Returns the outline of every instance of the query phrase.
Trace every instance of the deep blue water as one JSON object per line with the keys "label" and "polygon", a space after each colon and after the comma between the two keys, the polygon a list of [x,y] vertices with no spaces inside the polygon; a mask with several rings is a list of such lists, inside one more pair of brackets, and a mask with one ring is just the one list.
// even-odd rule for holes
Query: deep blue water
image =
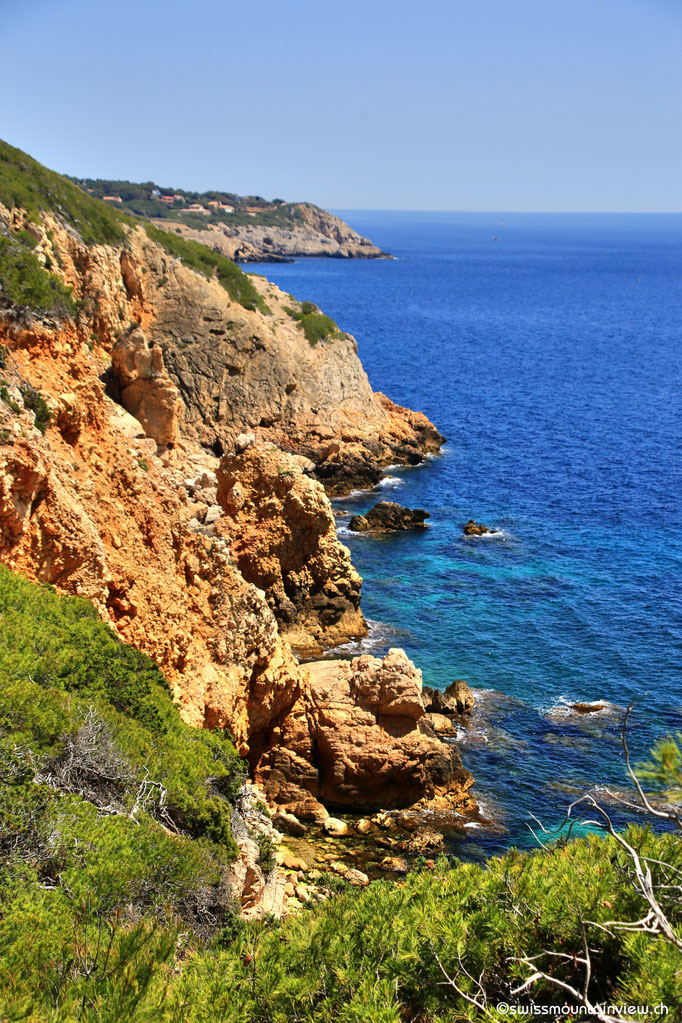
{"label": "deep blue water", "polygon": [[[423,670],[425,683],[442,687],[460,676],[479,691],[479,707],[461,747],[483,805],[509,829],[503,836],[472,833],[472,854],[510,844],[533,844],[526,826],[532,811],[549,824],[557,822],[574,795],[593,785],[626,783],[618,736],[623,707],[635,696],[648,694],[635,713],[629,738],[639,758],[662,735],[682,725],[682,357],[682,216],[430,214],[345,212],[342,216],[398,259],[372,262],[313,259],[262,268],[269,278],[301,299],[312,299],[358,339],[359,353],[374,388],[428,415],[449,440],[441,456],[413,470],[395,469],[395,484],[339,505],[341,532],[364,579],[363,604],[366,616],[377,623],[372,649],[400,644]],[[422,533],[383,538],[345,536],[343,512],[367,509],[382,496],[431,511],[431,527]],[[567,713],[564,703],[607,699],[616,708],[583,719]],[[464,539],[460,528],[471,516],[503,532],[493,539]]]}

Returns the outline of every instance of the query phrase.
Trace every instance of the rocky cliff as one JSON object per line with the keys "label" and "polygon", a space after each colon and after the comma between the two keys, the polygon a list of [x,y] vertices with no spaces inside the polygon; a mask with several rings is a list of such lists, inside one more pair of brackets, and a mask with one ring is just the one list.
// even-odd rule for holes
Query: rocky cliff
{"label": "rocky cliff", "polygon": [[424,416],[396,405],[383,395],[373,391],[358,357],[355,339],[332,326],[328,335],[317,339],[307,336],[302,305],[260,276],[251,278],[267,312],[249,310],[234,302],[216,280],[209,281],[168,258],[159,250],[146,252],[147,286],[156,313],[149,324],[150,341],[162,348],[169,373],[179,389],[185,405],[185,434],[219,454],[233,451],[235,438],[242,432],[253,432],[258,440],[269,441],[291,452],[304,455],[315,463],[315,475],[322,480],[330,493],[347,493],[352,487],[374,485],[382,476],[384,466],[397,462],[417,463],[440,447],[444,439]]}
{"label": "rocky cliff", "polygon": [[209,224],[202,230],[175,221],[155,220],[155,224],[168,230],[177,231],[222,253],[229,258],[242,263],[289,261],[296,257],[310,256],[340,258],[386,258],[386,254],[369,240],[352,229],[340,218],[311,204],[301,203],[291,207],[297,215],[288,225],[259,224],[257,213],[252,224],[232,225],[227,217],[225,223]]}
{"label": "rocky cliff", "polygon": [[[335,488],[373,479],[388,459],[419,459],[443,439],[426,419],[372,393],[350,337],[330,329],[313,343],[305,331],[321,324],[319,310],[293,318],[284,295],[263,279],[251,283],[235,268],[216,265],[209,280],[133,224],[105,224],[112,242],[83,241],[86,231],[105,230],[87,205],[68,216],[66,191],[55,212],[44,198],[31,209],[0,206],[0,254],[12,252],[34,294],[58,294],[67,312],[43,311],[27,299],[11,301],[14,280],[0,264],[0,559],[20,572],[91,600],[121,638],[152,656],[166,674],[185,720],[198,726],[228,728],[269,798],[316,817],[325,816],[323,800],[335,805],[402,805],[449,791],[457,801],[471,782],[452,752],[422,728],[421,678],[404,656],[331,668],[332,678],[300,665],[291,650],[316,651],[363,632],[359,578],[336,534],[328,498],[317,476]],[[210,252],[189,250],[193,261],[211,272]]]}

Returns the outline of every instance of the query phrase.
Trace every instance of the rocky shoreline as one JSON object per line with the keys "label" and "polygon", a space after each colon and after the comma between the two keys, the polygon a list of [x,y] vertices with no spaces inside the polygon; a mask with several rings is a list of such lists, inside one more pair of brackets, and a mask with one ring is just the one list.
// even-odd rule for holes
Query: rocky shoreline
{"label": "rocky shoreline", "polygon": [[160,219],[154,220],[155,225],[206,245],[240,263],[291,262],[300,257],[321,257],[347,259],[383,259],[391,257],[336,216],[309,203],[300,203],[292,205],[296,218],[289,226],[261,225],[256,219],[253,224],[237,225],[228,222],[208,225],[204,228],[198,229],[178,222]]}
{"label": "rocky shoreline", "polygon": [[[20,573],[91,601],[119,638],[146,653],[162,668],[183,719],[196,727],[228,729],[259,790],[273,809],[319,829],[337,811],[372,814],[418,806],[420,812],[475,813],[471,779],[456,750],[426,718],[420,673],[401,650],[344,661],[299,662],[366,633],[360,598],[362,582],[337,534],[329,497],[378,482],[389,463],[417,464],[445,440],[424,415],[401,407],[371,389],[351,336],[340,334],[311,341],[291,313],[291,299],[261,277],[247,279],[256,297],[245,301],[176,259],[138,227],[126,227],[124,245],[88,245],[56,214],[42,213],[39,224],[23,210],[0,207],[0,228],[6,233],[31,230],[39,254],[55,268],[79,304],[78,317],[63,319],[5,310],[0,327],[4,397],[0,404],[0,560]],[[258,915],[274,906],[248,836],[236,834],[241,853],[234,871],[243,910]],[[268,838],[279,841],[270,825],[261,824]]]}

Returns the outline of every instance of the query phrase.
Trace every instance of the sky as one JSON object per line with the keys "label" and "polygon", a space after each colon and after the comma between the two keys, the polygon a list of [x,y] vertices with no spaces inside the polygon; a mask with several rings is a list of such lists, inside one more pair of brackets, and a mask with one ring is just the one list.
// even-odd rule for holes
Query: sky
{"label": "sky", "polygon": [[0,136],[60,172],[86,177],[122,178],[196,190],[213,188],[344,209],[579,211],[682,211],[682,0],[285,0],[197,0],[190,2],[137,0],[0,0]]}

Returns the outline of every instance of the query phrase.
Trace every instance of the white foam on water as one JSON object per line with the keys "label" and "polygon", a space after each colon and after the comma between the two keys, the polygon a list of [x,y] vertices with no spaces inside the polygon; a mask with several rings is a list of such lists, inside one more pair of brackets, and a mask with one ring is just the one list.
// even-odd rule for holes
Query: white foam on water
{"label": "white foam on water", "polygon": [[386,476],[376,484],[376,488],[391,489],[404,485],[404,480],[399,477],[393,476]]}

